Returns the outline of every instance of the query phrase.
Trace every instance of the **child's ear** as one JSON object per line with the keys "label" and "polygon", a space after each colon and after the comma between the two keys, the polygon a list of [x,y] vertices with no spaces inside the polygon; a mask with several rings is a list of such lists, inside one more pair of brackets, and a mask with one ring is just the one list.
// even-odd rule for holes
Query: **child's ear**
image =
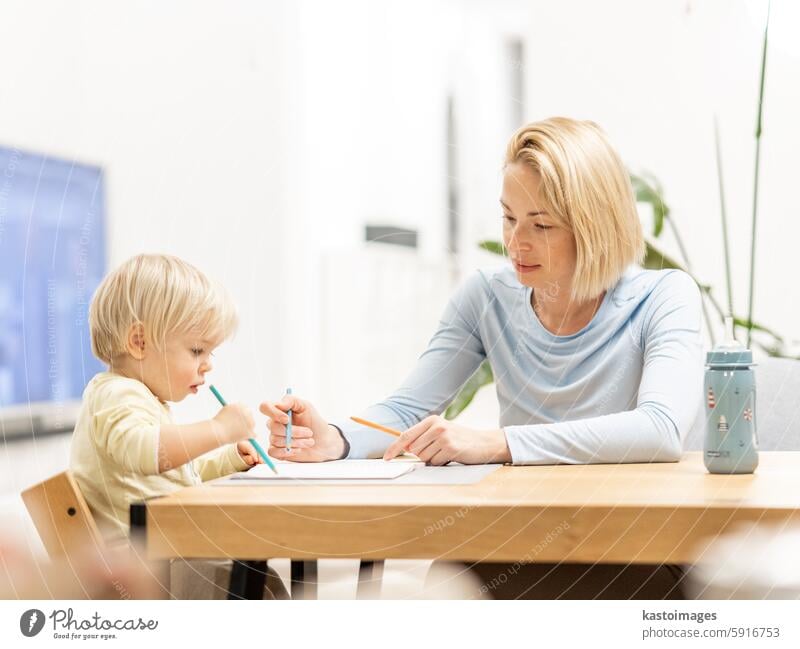
{"label": "child's ear", "polygon": [[126,343],[127,352],[136,360],[143,360],[146,355],[144,329],[142,323],[137,323],[131,326]]}

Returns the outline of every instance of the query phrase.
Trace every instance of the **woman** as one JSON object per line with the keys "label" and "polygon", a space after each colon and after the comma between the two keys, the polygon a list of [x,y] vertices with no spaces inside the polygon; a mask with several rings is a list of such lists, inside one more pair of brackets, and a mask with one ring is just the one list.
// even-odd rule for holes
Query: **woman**
{"label": "woman", "polygon": [[[676,270],[646,271],[639,267],[646,250],[632,190],[624,165],[600,128],[591,122],[556,117],[524,126],[513,136],[507,148],[501,198],[503,237],[512,267],[473,273],[450,300],[434,337],[408,378],[392,396],[361,413],[364,418],[407,431],[398,439],[344,420],[329,425],[306,400],[291,398],[261,405],[262,412],[271,418],[271,454],[284,460],[321,461],[340,458],[377,457],[391,458],[407,450],[431,464],[509,462],[516,464],[663,462],[680,460],[683,440],[695,418],[702,399],[702,361],[699,288],[687,274]],[[476,431],[438,416],[487,357],[493,369],[500,408],[500,428]],[[285,451],[285,410],[294,410],[292,454]],[[645,585],[658,582],[664,570],[654,569],[642,577],[646,583],[639,596],[655,596]],[[630,585],[629,575],[638,569],[630,567],[612,581]],[[497,565],[482,564],[477,569],[486,581]],[[572,589],[575,596],[591,596],[591,590]],[[536,597],[537,593],[522,589],[517,593]]]}

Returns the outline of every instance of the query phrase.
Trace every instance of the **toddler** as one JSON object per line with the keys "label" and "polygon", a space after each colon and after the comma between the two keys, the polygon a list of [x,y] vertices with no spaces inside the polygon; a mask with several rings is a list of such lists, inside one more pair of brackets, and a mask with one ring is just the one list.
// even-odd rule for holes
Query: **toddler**
{"label": "toddler", "polygon": [[[229,295],[193,266],[175,257],[153,254],[134,256],[108,275],[99,286],[90,305],[89,321],[93,353],[109,367],[91,379],[86,388],[71,445],[70,467],[109,546],[128,540],[129,505],[248,468],[262,461],[247,439],[254,436],[254,420],[248,408],[237,404],[225,405],[213,419],[189,424],[175,424],[167,402],[178,402],[199,390],[212,366],[212,351],[233,334],[238,322],[236,312]],[[202,597],[202,581],[219,586],[210,596],[224,596],[225,572],[230,570],[230,562],[182,562],[182,595],[177,595],[173,578],[172,596]]]}

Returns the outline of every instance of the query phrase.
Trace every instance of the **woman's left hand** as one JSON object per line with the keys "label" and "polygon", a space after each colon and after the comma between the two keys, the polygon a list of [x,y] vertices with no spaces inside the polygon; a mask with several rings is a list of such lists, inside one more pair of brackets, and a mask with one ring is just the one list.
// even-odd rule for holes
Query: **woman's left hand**
{"label": "woman's left hand", "polygon": [[428,464],[440,466],[452,461],[468,464],[485,464],[511,462],[511,456],[503,429],[487,430],[474,430],[452,422],[440,416],[430,416],[407,430],[384,452],[383,460],[389,460],[407,451],[415,455]]}

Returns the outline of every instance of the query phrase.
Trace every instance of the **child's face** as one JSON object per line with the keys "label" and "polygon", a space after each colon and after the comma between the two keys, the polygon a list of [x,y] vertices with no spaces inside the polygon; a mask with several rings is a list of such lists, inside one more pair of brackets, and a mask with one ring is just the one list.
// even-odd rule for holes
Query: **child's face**
{"label": "child's face", "polygon": [[171,335],[167,337],[164,349],[147,354],[143,362],[143,379],[150,390],[162,401],[179,402],[191,393],[197,393],[198,389],[205,381],[205,374],[212,369],[211,354],[218,344],[214,341],[202,340],[196,335],[190,333]]}

